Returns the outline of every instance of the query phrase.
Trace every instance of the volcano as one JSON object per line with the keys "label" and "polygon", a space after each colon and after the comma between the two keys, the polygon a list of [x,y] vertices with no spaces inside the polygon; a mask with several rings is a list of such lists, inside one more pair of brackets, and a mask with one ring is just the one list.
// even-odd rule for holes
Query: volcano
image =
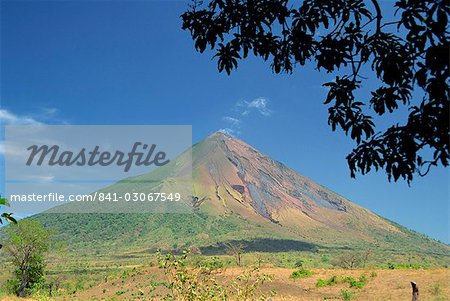
{"label": "volcano", "polygon": [[[218,131],[192,147],[192,195],[188,201],[194,212],[187,214],[156,213],[152,214],[102,214],[98,213],[80,214],[39,214],[31,218],[41,220],[45,226],[55,228],[75,247],[81,245],[101,248],[114,246],[117,250],[170,249],[194,245],[205,252],[219,249],[224,243],[232,241],[245,241],[249,250],[266,252],[316,250],[323,248],[336,249],[374,249],[408,254],[412,252],[448,257],[450,248],[421,234],[411,231],[360,206],[265,155],[243,141]],[[154,173],[171,175],[175,168],[181,170],[187,160],[182,156],[152,172],[138,176],[138,180],[150,179]],[[124,181],[108,187],[104,191],[131,190]],[[171,178],[170,182],[176,182],[177,178]]]}

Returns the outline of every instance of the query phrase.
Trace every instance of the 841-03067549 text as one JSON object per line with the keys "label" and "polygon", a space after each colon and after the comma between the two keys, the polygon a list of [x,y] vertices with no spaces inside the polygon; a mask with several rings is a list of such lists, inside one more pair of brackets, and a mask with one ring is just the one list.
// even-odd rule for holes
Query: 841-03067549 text
{"label": "841-03067549 text", "polygon": [[148,193],[140,192],[115,193],[109,192],[95,192],[91,194],[71,194],[67,196],[59,193],[37,194],[11,194],[9,199],[13,202],[74,202],[72,201],[81,202],[88,202],[92,201],[105,202],[117,202],[121,201],[130,202],[177,202],[181,200],[181,193],[152,192]]}

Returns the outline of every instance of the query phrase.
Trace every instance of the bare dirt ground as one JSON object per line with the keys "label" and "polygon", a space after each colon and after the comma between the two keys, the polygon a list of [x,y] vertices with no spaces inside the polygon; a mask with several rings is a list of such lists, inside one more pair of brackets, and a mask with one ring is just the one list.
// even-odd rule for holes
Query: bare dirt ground
{"label": "bare dirt ground", "polygon": [[[307,301],[332,300],[342,300],[341,290],[351,291],[356,298],[352,300],[362,300],[369,301],[374,300],[385,301],[389,300],[402,301],[411,301],[411,288],[410,281],[414,281],[418,284],[420,291],[420,300],[441,301],[450,300],[450,269],[404,270],[377,270],[371,269],[361,270],[344,270],[336,269],[330,270],[312,269],[314,274],[310,277],[296,280],[289,278],[294,269],[278,268],[262,268],[261,272],[274,275],[274,281],[264,285],[263,291],[267,292],[273,289],[277,291],[277,295],[271,300],[303,300]],[[157,268],[147,268],[125,278],[109,279],[103,283],[84,291],[77,292],[75,295],[57,298],[61,300],[159,300],[161,295],[168,293],[158,283],[165,280],[162,271]],[[361,289],[351,288],[345,283],[323,287],[316,287],[316,283],[319,278],[325,279],[334,276],[350,276],[357,278],[364,274],[368,280],[367,284]],[[229,283],[238,275],[242,274],[244,268],[228,268],[217,275],[222,283]]]}

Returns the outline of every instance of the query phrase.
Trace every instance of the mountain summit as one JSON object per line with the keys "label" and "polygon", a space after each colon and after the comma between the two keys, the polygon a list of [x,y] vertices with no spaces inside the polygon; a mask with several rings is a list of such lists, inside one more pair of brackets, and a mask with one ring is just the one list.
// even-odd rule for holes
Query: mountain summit
{"label": "mountain summit", "polygon": [[[152,172],[136,177],[140,179],[149,179],[155,173],[169,175],[175,175],[188,164],[185,156],[192,153],[192,195],[186,200],[193,213],[181,214],[156,213],[152,214],[90,214],[84,219],[82,214],[41,214],[34,217],[50,227],[55,227],[75,245],[89,244],[101,247],[113,245],[117,249],[171,249],[175,246],[195,246],[206,251],[213,249],[230,241],[245,241],[251,250],[272,252],[323,248],[338,249],[346,248],[387,250],[408,254],[409,252],[449,256],[449,247],[403,227],[379,216],[353,203],[334,192],[263,154],[243,141],[218,131],[192,147],[191,152],[184,153],[167,165],[163,166]],[[101,191],[132,191],[136,184],[124,181],[106,188]],[[176,176],[170,176],[165,182],[177,183]],[[153,187],[165,187],[167,183],[158,183]]]}
{"label": "mountain summit", "polygon": [[399,229],[390,223],[371,212],[353,203],[282,164],[261,153],[251,146],[238,139],[218,131],[193,147],[193,163],[194,189],[197,202],[193,205],[199,208],[203,206],[218,214],[228,214],[237,213],[244,218],[253,222],[269,222],[296,234],[302,237],[315,237],[321,241],[327,237],[337,241],[341,239],[346,242],[350,237],[354,240],[374,241],[372,231],[380,231],[395,235],[403,235]]}

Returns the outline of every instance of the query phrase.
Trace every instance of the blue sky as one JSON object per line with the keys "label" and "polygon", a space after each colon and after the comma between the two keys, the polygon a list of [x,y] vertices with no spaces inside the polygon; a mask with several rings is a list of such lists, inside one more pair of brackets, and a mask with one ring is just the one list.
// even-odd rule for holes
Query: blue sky
{"label": "blue sky", "polygon": [[[335,76],[317,72],[311,67],[297,69],[293,75],[273,75],[267,64],[253,58],[241,63],[238,71],[229,76],[218,73],[210,53],[200,54],[195,51],[188,33],[181,30],[180,15],[185,8],[185,3],[178,1],[1,1],[1,122],[39,122],[53,124],[187,124],[193,125],[193,138],[195,142],[220,129],[230,129],[240,138],[267,154],[344,196],[352,201],[396,222],[445,242],[449,243],[449,169],[436,168],[426,178],[416,178],[409,188],[405,182],[389,183],[383,172],[351,180],[345,158],[355,145],[340,132],[333,133],[327,124],[327,108],[322,104],[327,91],[320,85]],[[388,120],[380,122],[382,126],[388,124]]]}

